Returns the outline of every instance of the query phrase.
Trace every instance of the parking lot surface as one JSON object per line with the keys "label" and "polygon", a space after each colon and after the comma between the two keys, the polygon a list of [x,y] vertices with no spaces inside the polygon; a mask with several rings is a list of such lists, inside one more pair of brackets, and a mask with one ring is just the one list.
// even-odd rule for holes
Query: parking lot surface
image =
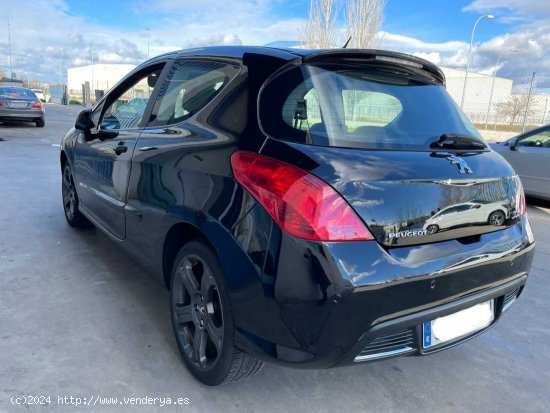
{"label": "parking lot surface", "polygon": [[[56,411],[65,412],[158,412],[185,411],[218,412],[370,411],[377,412],[549,412],[550,405],[550,205],[539,201],[529,206],[528,210],[537,240],[536,254],[530,278],[522,297],[492,330],[462,345],[427,357],[409,357],[356,366],[319,371],[294,370],[267,364],[259,374],[244,381],[211,389],[196,382],[183,366],[171,330],[168,307],[168,294],[164,286],[138,266],[97,229],[74,230],[66,224],[62,209],[60,190],[59,142],[73,123],[79,108],[47,105],[46,128],[37,128],[32,124],[0,125],[0,412]],[[124,397],[188,398],[188,403],[177,407],[157,404],[126,406]],[[12,396],[49,396],[52,405],[13,405]],[[58,396],[78,397],[82,403],[95,399],[96,406],[77,406],[68,399],[60,406]],[[116,405],[100,405],[108,398],[117,398]]]}

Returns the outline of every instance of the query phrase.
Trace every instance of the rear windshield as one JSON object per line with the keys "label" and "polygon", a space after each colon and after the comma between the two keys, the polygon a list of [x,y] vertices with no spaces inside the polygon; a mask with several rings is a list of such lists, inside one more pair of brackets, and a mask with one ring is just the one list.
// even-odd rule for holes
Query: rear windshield
{"label": "rear windshield", "polygon": [[259,107],[259,119],[264,132],[271,137],[316,145],[374,149],[417,150],[429,150],[431,144],[445,134],[467,135],[483,142],[481,136],[457,106],[442,85],[433,82],[412,69],[362,63],[324,63],[295,66],[283,72],[268,83],[261,93]]}
{"label": "rear windshield", "polygon": [[21,98],[36,98],[35,94],[30,90],[29,89],[19,88],[4,88],[0,87],[0,96],[8,97]]}

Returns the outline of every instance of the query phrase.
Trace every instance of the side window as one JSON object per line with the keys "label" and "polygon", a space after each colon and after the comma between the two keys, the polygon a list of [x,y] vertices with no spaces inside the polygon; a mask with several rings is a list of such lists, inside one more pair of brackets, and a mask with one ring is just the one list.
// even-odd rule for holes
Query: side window
{"label": "side window", "polygon": [[533,147],[537,147],[550,148],[550,131],[544,131],[528,137],[523,139],[518,142],[518,146]]}
{"label": "side window", "polygon": [[174,62],[166,79],[159,91],[148,126],[164,126],[178,123],[194,115],[209,103],[238,72],[238,67],[225,63],[213,61],[189,59]]}
{"label": "side window", "polygon": [[343,89],[342,94],[344,109],[344,120],[349,132],[354,132],[358,127],[367,126],[371,126],[384,127],[394,120],[402,112],[402,106],[399,100],[391,95],[377,92],[358,90],[349,90]]}
{"label": "side window", "polygon": [[104,103],[102,103],[92,111],[92,118],[94,125],[98,125],[101,115],[101,113],[103,109]]}
{"label": "side window", "polygon": [[123,86],[121,91],[116,91],[112,98],[108,98],[107,106],[103,113],[103,117],[100,125],[100,129],[108,130],[133,129],[139,126],[144,114],[147,104],[155,86],[156,79],[158,79],[163,65],[151,67],[151,71],[144,72],[126,88]]}

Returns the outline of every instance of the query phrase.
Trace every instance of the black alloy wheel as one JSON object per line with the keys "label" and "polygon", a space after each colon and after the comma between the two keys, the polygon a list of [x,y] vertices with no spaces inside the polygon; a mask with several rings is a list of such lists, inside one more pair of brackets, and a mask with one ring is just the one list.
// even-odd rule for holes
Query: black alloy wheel
{"label": "black alloy wheel", "polygon": [[62,195],[64,211],[67,222],[74,227],[81,227],[88,226],[89,222],[78,209],[79,205],[79,201],[71,169],[69,163],[64,163],[62,171]]}
{"label": "black alloy wheel", "polygon": [[226,383],[256,373],[262,366],[263,362],[235,348],[233,343],[234,335],[233,317],[228,295],[219,263],[215,254],[204,242],[192,241],[182,248],[176,258],[172,274],[170,294],[172,324],[179,349],[188,368],[195,377],[207,385],[216,385]]}
{"label": "black alloy wheel", "polygon": [[176,271],[173,287],[174,291],[172,304],[178,333],[183,341],[187,357],[202,370],[210,370],[220,356],[223,339],[223,314],[217,284],[208,265],[199,256],[192,254],[187,254]]}

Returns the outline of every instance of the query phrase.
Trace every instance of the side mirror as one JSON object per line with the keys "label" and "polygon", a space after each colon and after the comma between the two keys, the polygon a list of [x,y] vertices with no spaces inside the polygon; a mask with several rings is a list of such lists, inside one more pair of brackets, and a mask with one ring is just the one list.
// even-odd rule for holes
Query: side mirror
{"label": "side mirror", "polygon": [[85,131],[89,131],[95,126],[92,117],[92,112],[91,108],[86,108],[79,112],[77,116],[75,124],[75,129]]}
{"label": "side mirror", "polygon": [[519,142],[518,138],[514,137],[515,138],[511,138],[508,142],[508,146],[511,148],[509,149],[515,151],[518,143]]}

